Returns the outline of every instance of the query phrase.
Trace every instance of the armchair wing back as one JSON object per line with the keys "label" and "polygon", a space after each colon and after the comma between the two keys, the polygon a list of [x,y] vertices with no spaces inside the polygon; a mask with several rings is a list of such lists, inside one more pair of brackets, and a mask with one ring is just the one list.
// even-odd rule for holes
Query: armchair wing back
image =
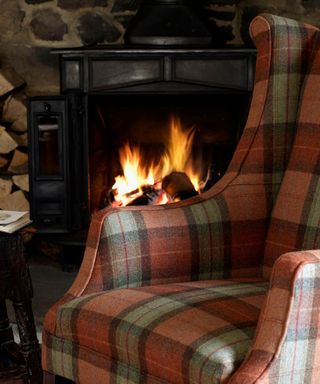
{"label": "armchair wing back", "polygon": [[[170,205],[153,207],[134,207],[101,210],[92,218],[83,262],[74,284],[62,299],[49,310],[44,323],[42,360],[46,381],[58,374],[79,383],[211,384],[225,383],[240,384],[258,383],[262,384],[309,383],[319,382],[318,333],[316,326],[319,321],[320,305],[317,299],[320,251],[306,251],[311,246],[319,246],[319,148],[320,97],[316,95],[320,79],[318,47],[319,31],[315,27],[282,17],[265,14],[255,18],[251,25],[251,35],[258,49],[255,85],[247,124],[226,174],[211,190],[197,197]],[[296,361],[304,362],[305,355],[310,363],[304,371]],[[306,381],[290,380],[299,371]],[[297,252],[281,254],[293,250]]]}
{"label": "armchair wing back", "polygon": [[300,105],[299,123],[290,161],[276,202],[273,210],[268,235],[266,241],[266,246],[264,264],[264,276],[269,277],[274,262],[281,254],[294,251],[316,249],[320,248],[320,183],[319,179],[320,169],[320,95],[319,91],[320,87],[320,56],[319,52],[320,44],[319,31],[313,39],[313,45],[311,49],[311,57]]}
{"label": "armchair wing back", "polygon": [[290,159],[273,211],[266,243],[264,266],[264,274],[267,279],[271,276],[270,286],[265,305],[261,313],[252,348],[246,360],[232,378],[229,384],[261,384],[316,383],[320,382],[320,335],[319,331],[320,319],[320,249],[320,91],[320,35],[318,31],[313,38],[310,60],[300,104],[299,122]]}

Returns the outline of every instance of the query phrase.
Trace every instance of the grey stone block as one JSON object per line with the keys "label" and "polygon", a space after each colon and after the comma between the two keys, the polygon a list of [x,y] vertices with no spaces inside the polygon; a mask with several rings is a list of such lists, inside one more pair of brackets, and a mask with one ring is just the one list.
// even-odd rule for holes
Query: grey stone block
{"label": "grey stone block", "polygon": [[55,41],[59,41],[63,40],[64,35],[68,32],[68,27],[66,23],[64,23],[60,15],[50,9],[40,10],[35,13],[32,20],[30,24],[31,25],[31,29],[34,35],[38,38],[42,40]]}
{"label": "grey stone block", "polygon": [[77,27],[79,35],[81,39],[84,44],[88,45],[106,42],[108,43],[112,43],[116,41],[120,38],[121,34],[117,28],[107,20],[100,15],[95,13],[87,13],[79,18]]}

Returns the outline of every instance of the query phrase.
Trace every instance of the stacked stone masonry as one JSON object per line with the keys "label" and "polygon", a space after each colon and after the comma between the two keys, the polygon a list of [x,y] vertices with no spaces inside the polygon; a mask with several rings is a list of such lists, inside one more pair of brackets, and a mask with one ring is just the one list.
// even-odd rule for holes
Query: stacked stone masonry
{"label": "stacked stone masonry", "polygon": [[[26,80],[28,93],[32,94],[53,93],[58,93],[58,59],[49,54],[51,48],[74,47],[95,44],[121,44],[126,28],[135,14],[141,0],[0,0],[0,66],[12,65]],[[206,11],[212,25],[217,31],[217,38],[220,44],[251,46],[251,42],[248,32],[249,23],[256,14],[263,12],[269,12],[306,21],[318,25],[320,18],[320,0],[193,0],[201,3]]]}

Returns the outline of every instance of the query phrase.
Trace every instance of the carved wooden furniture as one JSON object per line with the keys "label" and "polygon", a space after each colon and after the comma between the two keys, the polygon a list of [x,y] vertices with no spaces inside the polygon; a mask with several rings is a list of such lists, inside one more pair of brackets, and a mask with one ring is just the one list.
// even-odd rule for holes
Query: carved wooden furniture
{"label": "carved wooden furniture", "polygon": [[162,384],[195,383],[261,384],[320,383],[320,249],[320,128],[320,32],[318,28],[279,16],[261,15],[253,21],[251,32],[258,49],[256,79],[248,121],[226,175],[206,193],[176,204],[153,207],[126,207],[122,209],[105,209],[92,217],[83,264],[77,278],[68,292],[46,315],[43,331],[42,362],[46,377],[60,375],[81,384],[102,383]]}
{"label": "carved wooden furniture", "polygon": [[[21,377],[25,383],[40,384],[42,381],[42,374],[40,360],[40,347],[37,338],[31,302],[33,295],[32,285],[29,270],[25,260],[23,240],[18,233],[10,234],[0,233],[0,378]],[[9,322],[6,305],[6,299],[12,302],[16,317],[20,339],[20,346],[14,342],[12,329]]]}

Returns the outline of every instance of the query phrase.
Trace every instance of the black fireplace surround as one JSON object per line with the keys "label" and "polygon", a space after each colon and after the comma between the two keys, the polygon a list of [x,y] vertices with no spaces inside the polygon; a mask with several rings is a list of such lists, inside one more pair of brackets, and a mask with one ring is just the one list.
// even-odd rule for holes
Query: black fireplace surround
{"label": "black fireplace surround", "polygon": [[107,46],[53,50],[53,54],[60,56],[60,95],[30,97],[28,108],[30,199],[31,217],[39,232],[54,233],[86,232],[92,212],[104,206],[105,197],[113,184],[114,178],[121,170],[117,152],[125,141],[138,145],[145,151],[147,161],[149,152],[154,160],[163,150],[168,122],[171,116],[177,114],[186,127],[194,126],[196,131],[192,151],[201,167],[200,176],[205,177],[204,171],[215,167],[217,173],[221,174],[225,171],[241,133],[246,117],[253,85],[255,51],[250,49],[219,48],[218,33],[212,29],[206,19],[199,2],[188,0],[142,0],[138,11],[125,35],[125,44],[119,47]]}
{"label": "black fireplace surround", "polygon": [[[132,107],[139,99],[144,105],[147,112],[151,100],[162,97],[171,104],[180,97],[198,105],[205,102],[209,107],[224,98],[228,100],[226,110],[230,116],[234,114],[239,118],[239,107],[237,113],[237,97],[241,96],[244,101],[240,107],[240,112],[248,106],[253,85],[255,51],[250,49],[230,49],[155,47],[150,48],[118,47],[101,47],[97,48],[63,49],[53,51],[60,59],[61,95],[34,97],[30,98],[28,107],[29,115],[30,200],[32,221],[40,232],[63,233],[87,229],[91,213],[99,207],[93,201],[92,191],[98,186],[99,180],[94,174],[104,161],[108,161],[108,152],[112,151],[112,145],[108,147],[101,159],[96,158],[94,165],[89,164],[90,151],[89,142],[94,128],[90,120],[92,100],[104,100],[112,105],[113,110],[122,100]],[[97,114],[96,120],[104,119],[99,108]],[[121,108],[119,114],[126,114],[125,109]],[[235,137],[232,144],[234,148],[238,137]],[[106,142],[112,139],[107,135]],[[235,135],[239,136],[239,128]],[[236,99],[231,98],[236,94]]]}

